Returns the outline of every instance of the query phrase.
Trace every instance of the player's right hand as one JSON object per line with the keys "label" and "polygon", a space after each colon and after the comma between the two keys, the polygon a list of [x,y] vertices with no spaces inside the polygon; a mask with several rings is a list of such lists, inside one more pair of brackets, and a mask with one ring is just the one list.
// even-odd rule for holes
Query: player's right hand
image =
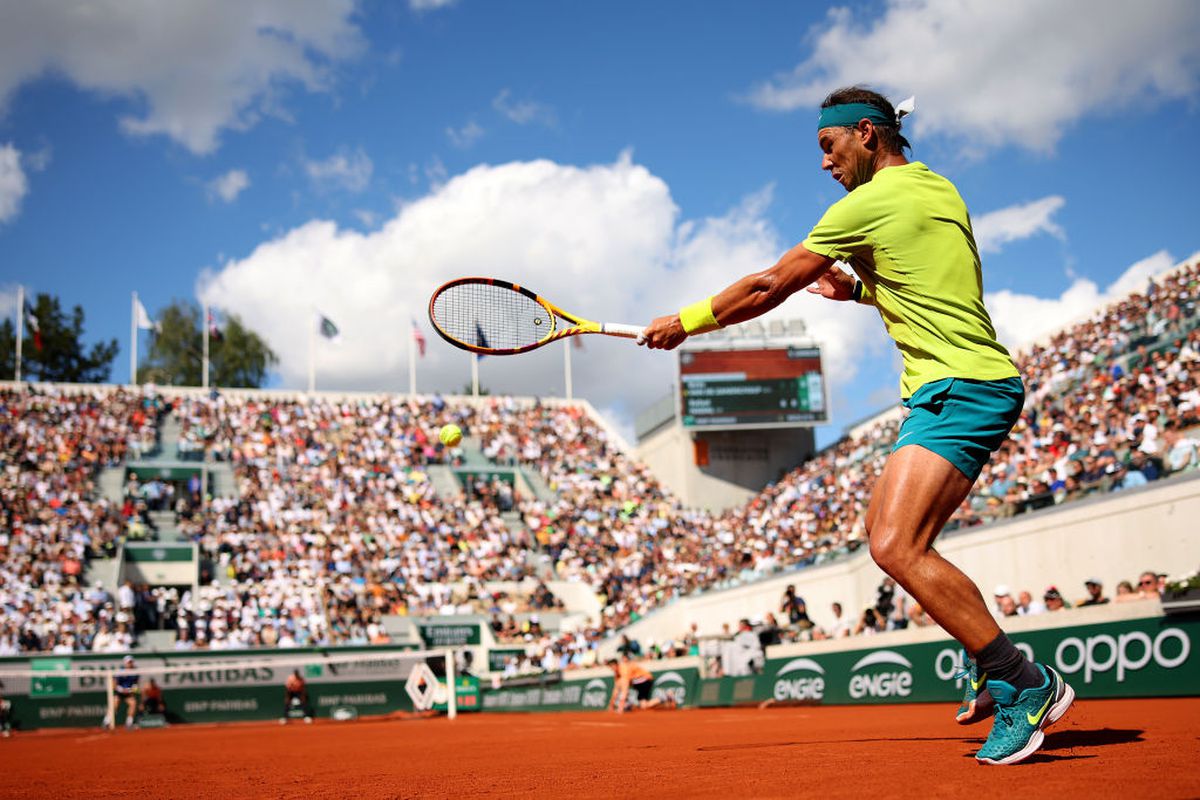
{"label": "player's right hand", "polygon": [[678,314],[659,317],[651,322],[643,331],[637,342],[653,349],[671,350],[678,346],[689,336],[684,329]]}

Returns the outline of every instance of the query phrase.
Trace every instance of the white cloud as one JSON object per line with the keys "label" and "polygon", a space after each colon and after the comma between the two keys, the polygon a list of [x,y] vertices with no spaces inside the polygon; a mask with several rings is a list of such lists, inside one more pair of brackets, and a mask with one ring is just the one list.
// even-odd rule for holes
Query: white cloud
{"label": "white cloud", "polygon": [[446,128],[446,133],[452,144],[457,147],[465,149],[470,147],[482,137],[485,133],[484,129],[473,120],[471,120],[461,128],[456,129],[451,127]]}
{"label": "white cloud", "polygon": [[409,7],[414,11],[421,12],[435,10],[452,6],[458,1],[456,0],[409,0]]}
{"label": "white cloud", "polygon": [[[18,287],[14,284],[7,284],[0,287],[0,319],[9,319],[15,322],[17,310],[18,292]],[[4,376],[6,380],[10,376]]]}
{"label": "white cloud", "polygon": [[28,181],[22,166],[21,152],[10,143],[0,146],[0,223],[10,222],[19,212],[23,199],[28,192]]}
{"label": "white cloud", "polygon": [[33,172],[42,172],[48,168],[52,160],[52,150],[51,146],[47,144],[35,151],[22,153],[22,162]]}
{"label": "white cloud", "polygon": [[1051,218],[1066,202],[1061,196],[1054,195],[1027,203],[1011,206],[984,214],[972,221],[972,228],[980,253],[999,252],[1005,244],[1045,233],[1062,240],[1065,236],[1063,230]]}
{"label": "white cloud", "polygon": [[8,2],[0,6],[0,107],[20,85],[48,74],[57,75],[86,90],[130,100],[136,110],[120,116],[121,128],[134,135],[166,135],[197,154],[213,151],[222,130],[250,128],[265,114],[284,114],[282,94],[295,85],[312,92],[329,89],[332,63],[357,55],[365,42],[351,20],[356,8],[355,0],[175,0],[171,2],[129,2],[125,0],[92,0],[88,2]]}
{"label": "white cloud", "polygon": [[839,86],[867,82],[898,97],[917,95],[918,109],[912,120],[919,132],[948,134],[970,142],[970,149],[1009,144],[1045,151],[1052,148],[1068,126],[1088,114],[1098,114],[1166,99],[1189,97],[1196,91],[1200,66],[1200,5],[1192,0],[1153,0],[1147,3],[1096,3],[1092,0],[1007,0],[886,0],[883,10],[867,19],[841,7],[831,10],[825,23],[811,32],[811,54],[791,72],[759,85],[748,98],[758,107],[781,110],[816,107],[826,94]]}
{"label": "white cloud", "polygon": [[[764,217],[770,190],[754,195],[722,217],[681,222],[667,184],[624,154],[615,163],[582,167],[539,161],[475,167],[399,208],[391,219],[369,233],[343,229],[328,221],[312,221],[260,245],[250,254],[205,275],[197,289],[204,300],[237,313],[265,336],[281,356],[280,377],[287,386],[306,384],[308,334],[316,304],[341,327],[341,346],[317,345],[318,384],[323,387],[406,390],[409,318],[420,320],[431,340],[427,358],[418,365],[419,389],[458,391],[469,382],[469,356],[440,341],[427,327],[426,305],[435,287],[455,276],[489,274],[527,285],[570,310],[601,320],[641,324],[719,289],[743,274],[770,266],[787,246]],[[616,409],[626,420],[669,389],[674,379],[675,355],[647,351],[628,342],[590,336],[574,359],[574,389],[600,407]],[[783,318],[805,317],[810,331],[824,341],[833,381],[849,380],[861,349],[883,344],[882,327],[871,309],[831,303],[803,293],[774,313]],[[481,365],[482,384],[499,393],[562,395],[562,353],[557,344],[520,357],[485,359]]]}
{"label": "white cloud", "polygon": [[1085,318],[1102,307],[1117,300],[1135,290],[1143,290],[1150,279],[1172,269],[1176,263],[1167,251],[1160,251],[1131,265],[1109,286],[1102,291],[1093,280],[1078,278],[1058,297],[1047,298],[1005,290],[985,295],[985,302],[997,331],[998,339],[1011,349],[1023,348],[1047,335]]}
{"label": "white cloud", "polygon": [[206,186],[210,197],[216,197],[227,203],[233,202],[244,190],[250,186],[250,180],[246,172],[241,169],[233,169],[208,182]]}
{"label": "white cloud", "polygon": [[516,124],[524,125],[536,122],[548,126],[553,126],[556,121],[555,113],[549,107],[531,100],[517,101],[512,101],[510,89],[505,88],[492,100],[492,105],[495,110]]}
{"label": "white cloud", "polygon": [[306,174],[320,188],[338,187],[352,192],[360,192],[369,185],[373,172],[373,162],[361,147],[352,151],[343,149],[323,160],[303,160],[303,166]]}

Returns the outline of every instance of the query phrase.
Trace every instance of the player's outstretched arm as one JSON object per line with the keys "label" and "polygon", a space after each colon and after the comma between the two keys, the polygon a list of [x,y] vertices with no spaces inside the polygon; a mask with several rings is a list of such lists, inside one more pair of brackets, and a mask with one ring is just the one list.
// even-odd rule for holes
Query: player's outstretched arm
{"label": "player's outstretched arm", "polygon": [[745,276],[711,298],[711,319],[706,323],[689,319],[696,309],[692,306],[678,313],[657,318],[645,330],[639,341],[654,349],[673,349],[683,342],[690,333],[702,332],[743,322],[759,316],[776,307],[793,294],[817,280],[833,265],[833,259],[812,252],[797,244],[769,269]]}

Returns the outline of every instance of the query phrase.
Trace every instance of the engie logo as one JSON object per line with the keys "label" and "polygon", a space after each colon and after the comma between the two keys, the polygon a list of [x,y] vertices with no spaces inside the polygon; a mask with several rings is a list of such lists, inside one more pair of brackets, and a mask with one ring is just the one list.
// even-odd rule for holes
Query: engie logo
{"label": "engie logo", "polygon": [[655,677],[652,693],[653,698],[662,701],[670,701],[677,705],[682,706],[686,700],[686,684],[683,677],[677,671],[670,671]]}
{"label": "engie logo", "polygon": [[[856,700],[869,696],[882,698],[895,697],[905,697],[911,694],[912,686],[911,662],[895,651],[881,650],[869,654],[860,659],[851,669],[852,674],[849,684],[849,695]],[[889,665],[903,668],[903,670],[876,671],[869,674],[858,674],[860,670],[881,665]]]}
{"label": "engie logo", "polygon": [[606,708],[609,702],[609,690],[605,681],[599,678],[594,678],[587,683],[584,688],[581,700],[582,706],[586,708]]}
{"label": "engie logo", "polygon": [[1069,637],[1061,641],[1055,651],[1055,662],[1062,673],[1071,674],[1083,671],[1085,684],[1091,684],[1094,675],[1106,673],[1115,667],[1117,683],[1125,682],[1126,673],[1141,670],[1152,661],[1162,668],[1173,669],[1183,664],[1189,657],[1191,645],[1188,635],[1178,628],[1165,628],[1152,639],[1146,632],[1134,631],[1116,636],[1102,634],[1085,638]]}
{"label": "engie logo", "polygon": [[[773,688],[773,697],[777,702],[794,701],[819,701],[823,699],[825,686],[824,669],[816,662],[808,658],[797,658],[786,663],[776,674],[776,678]],[[814,675],[803,675],[797,673],[814,673]]]}

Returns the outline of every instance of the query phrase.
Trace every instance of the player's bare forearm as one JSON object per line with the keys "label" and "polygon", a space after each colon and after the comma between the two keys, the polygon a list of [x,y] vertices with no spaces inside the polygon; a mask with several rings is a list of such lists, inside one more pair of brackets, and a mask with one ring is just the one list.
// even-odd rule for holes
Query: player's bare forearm
{"label": "player's bare forearm", "polygon": [[833,264],[833,260],[809,251],[801,245],[797,245],[781,257],[779,261],[769,269],[743,277],[713,297],[712,303],[714,316],[719,324],[723,327],[744,322],[762,315],[775,308],[793,294],[817,280]]}
{"label": "player's bare forearm", "polygon": [[[810,252],[800,244],[785,253],[775,265],[766,270],[743,277],[713,297],[712,310],[715,320],[722,327],[744,322],[766,313],[776,307],[793,294],[817,280],[833,263],[832,259]],[[643,341],[651,349],[673,349],[683,342],[688,336],[677,313],[657,318],[644,330]]]}

